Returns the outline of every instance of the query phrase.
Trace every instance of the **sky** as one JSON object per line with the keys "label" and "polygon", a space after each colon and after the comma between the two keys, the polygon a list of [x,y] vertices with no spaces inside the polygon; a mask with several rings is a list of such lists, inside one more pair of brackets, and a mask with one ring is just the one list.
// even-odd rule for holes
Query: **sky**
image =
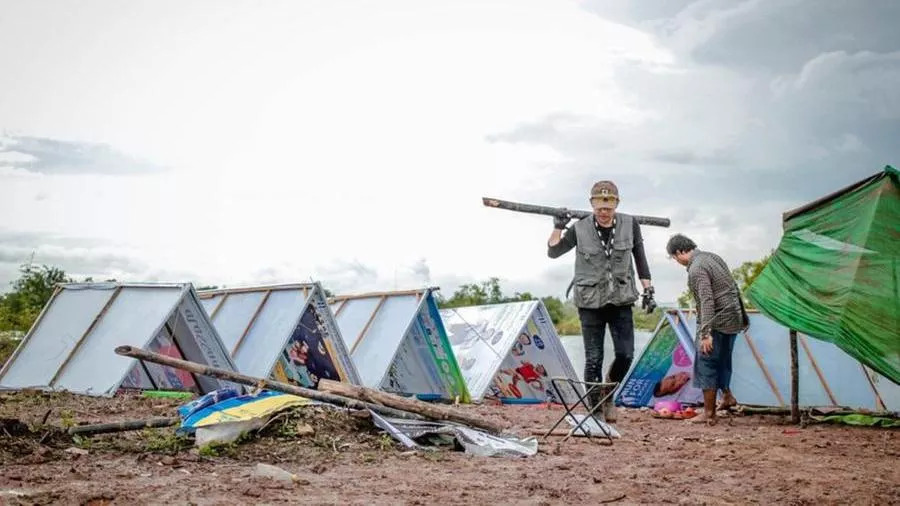
{"label": "sky", "polygon": [[222,286],[318,281],[337,294],[436,286],[448,297],[461,285],[499,277],[504,291],[562,297],[573,273],[574,253],[552,260],[546,253],[553,218],[485,208],[482,196],[587,210],[590,185],[605,178],[618,183],[622,212],[671,218],[670,228],[642,228],[657,300],[673,302],[686,287],[685,269],[666,257],[664,246],[671,233],[685,233],[703,249],[717,252],[732,266],[760,258],[779,245],[782,213],[879,171],[887,164],[900,165],[900,31],[900,3],[892,0],[674,0],[666,2],[589,0],[431,1],[0,1],[0,290],[7,289],[24,261],[59,266],[72,276],[133,281],[181,281]]}

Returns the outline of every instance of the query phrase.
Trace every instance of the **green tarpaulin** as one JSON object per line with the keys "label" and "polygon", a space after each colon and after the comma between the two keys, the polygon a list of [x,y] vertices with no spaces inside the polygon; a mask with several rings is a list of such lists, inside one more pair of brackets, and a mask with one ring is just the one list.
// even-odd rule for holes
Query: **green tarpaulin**
{"label": "green tarpaulin", "polygon": [[900,384],[900,227],[900,172],[889,166],[882,171],[845,189],[784,215],[784,232],[780,244],[763,271],[748,290],[747,296],[766,315],[787,327],[835,344],[847,353],[894,382]]}

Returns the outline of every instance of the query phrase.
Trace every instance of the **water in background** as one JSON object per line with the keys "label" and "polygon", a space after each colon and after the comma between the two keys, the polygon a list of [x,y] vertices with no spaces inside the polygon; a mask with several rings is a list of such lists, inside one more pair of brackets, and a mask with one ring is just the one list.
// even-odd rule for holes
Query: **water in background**
{"label": "water in background", "polygon": [[[562,344],[568,355],[577,374],[579,379],[583,379],[584,369],[584,347],[582,335],[568,335],[566,336],[560,336]],[[603,376],[605,377],[614,358],[614,351],[611,337],[608,328],[604,340]],[[639,355],[652,336],[652,332],[635,331],[634,356],[636,360]]]}

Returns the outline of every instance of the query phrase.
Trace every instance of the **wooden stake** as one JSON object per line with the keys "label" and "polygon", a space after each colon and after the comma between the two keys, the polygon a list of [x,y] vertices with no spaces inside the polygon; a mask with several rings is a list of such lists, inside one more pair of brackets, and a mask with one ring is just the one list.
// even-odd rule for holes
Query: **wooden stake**
{"label": "wooden stake", "polygon": [[798,361],[798,340],[796,330],[790,329],[790,347],[791,369],[791,417],[792,423],[800,424],[799,398],[799,384]]}
{"label": "wooden stake", "polygon": [[180,422],[180,418],[155,418],[142,420],[107,423],[88,425],[75,426],[71,427],[67,430],[68,434],[73,435],[77,434],[82,435],[88,435],[137,430],[141,430],[147,428],[157,428],[173,426]]}

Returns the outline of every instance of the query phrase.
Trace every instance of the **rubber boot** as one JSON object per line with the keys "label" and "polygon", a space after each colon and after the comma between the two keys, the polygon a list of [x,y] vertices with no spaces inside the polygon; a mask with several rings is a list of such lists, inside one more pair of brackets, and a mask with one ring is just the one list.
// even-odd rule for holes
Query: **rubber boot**
{"label": "rubber boot", "polygon": [[[603,419],[608,423],[615,423],[617,420],[617,409],[614,402],[614,396],[610,395],[608,399],[603,404]],[[602,391],[604,396],[614,390],[615,386],[603,386]],[[605,383],[613,383],[608,375],[605,379]]]}
{"label": "rubber boot", "polygon": [[589,409],[593,410],[596,416],[602,412],[602,408],[594,410],[594,407],[598,405],[603,396],[602,390],[598,387],[593,390],[588,396],[585,401]]}
{"label": "rubber boot", "polygon": [[[603,404],[602,412],[604,420],[608,423],[615,423],[617,420],[617,409],[614,403],[613,396],[610,396]],[[605,389],[604,394],[610,391],[610,389]]]}

